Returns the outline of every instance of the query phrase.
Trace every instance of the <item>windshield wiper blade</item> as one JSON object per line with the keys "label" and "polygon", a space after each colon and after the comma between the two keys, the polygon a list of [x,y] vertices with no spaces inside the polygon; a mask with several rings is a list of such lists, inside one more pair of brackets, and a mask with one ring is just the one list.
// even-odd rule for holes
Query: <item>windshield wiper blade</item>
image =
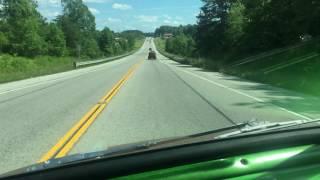
{"label": "windshield wiper blade", "polygon": [[254,120],[247,122],[245,127],[239,129],[239,130],[228,133],[215,137],[214,139],[218,139],[232,137],[245,134],[252,133],[259,133],[274,130],[278,130],[286,128],[292,128],[292,127],[304,125],[313,123],[320,122],[320,119],[316,119],[314,120],[299,120],[280,122],[274,122],[262,121]]}
{"label": "windshield wiper blade", "polygon": [[308,123],[312,123],[320,121],[320,119],[312,121],[302,120],[291,121],[270,123],[271,122],[260,121],[253,119],[253,120],[246,122],[227,127],[219,129],[198,134],[180,137],[151,140],[138,143],[134,143],[130,144],[111,147],[107,150],[98,152],[81,154],[73,155],[75,156],[70,158],[66,158],[70,160],[65,160],[65,163],[81,161],[94,159],[108,157],[115,155],[124,154],[140,151],[148,150],[154,148],[155,146],[159,146],[174,143],[178,145],[181,140],[185,140],[210,135],[216,135],[215,139],[230,137],[252,132],[259,132],[276,129],[285,128]]}
{"label": "windshield wiper blade", "polygon": [[215,130],[197,134],[193,135],[179,137],[171,138],[167,138],[147,141],[135,143],[124,145],[122,145],[111,147],[107,150],[95,152],[86,153],[80,154],[76,154],[71,156],[63,157],[65,158],[53,159],[49,160],[45,165],[55,166],[57,164],[61,165],[65,164],[78,162],[90,160],[95,159],[105,158],[108,157],[121,154],[122,155],[138,151],[141,151],[148,150],[155,147],[156,146],[163,145],[176,142],[177,143],[183,139],[187,139],[213,134],[219,134],[232,131],[236,129],[240,129],[246,126],[248,124],[246,123],[243,123],[239,124],[228,127]]}
{"label": "windshield wiper blade", "polygon": [[240,135],[251,133],[258,133],[273,130],[278,130],[282,128],[286,128],[291,127],[298,126],[311,123],[320,122],[320,119],[319,119],[309,121],[307,120],[299,120],[283,122],[277,122],[271,123],[266,121],[262,121],[252,120],[251,121],[235,125],[228,127],[206,132],[188,136],[173,138],[162,139],[147,141],[143,142],[117,146],[111,147],[107,150],[103,151],[72,155],[67,157],[56,159],[52,159],[47,162],[39,164],[35,166],[32,166],[26,171],[43,169],[54,167],[71,163],[75,163],[90,160],[105,158],[113,156],[129,154],[133,152],[140,151],[148,150],[158,146],[174,143],[178,145],[181,140],[185,140],[192,139],[204,136],[209,136],[214,135],[213,140],[221,139],[223,138],[234,137]]}

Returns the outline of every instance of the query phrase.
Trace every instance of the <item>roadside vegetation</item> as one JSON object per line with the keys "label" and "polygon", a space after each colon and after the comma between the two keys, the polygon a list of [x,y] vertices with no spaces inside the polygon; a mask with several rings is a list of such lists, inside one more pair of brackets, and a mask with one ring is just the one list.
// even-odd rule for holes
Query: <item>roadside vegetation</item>
{"label": "roadside vegetation", "polygon": [[320,82],[316,80],[320,75],[320,44],[319,37],[320,33],[319,29],[320,25],[320,2],[299,0],[286,0],[280,1],[272,0],[268,1],[262,0],[202,0],[204,4],[198,17],[198,24],[192,25],[175,27],[165,26],[160,27],[155,31],[156,41],[156,45],[161,52],[179,62],[209,69],[238,76],[255,81],[267,83],[281,87],[311,94],[320,95]]}
{"label": "roadside vegetation", "polygon": [[0,83],[12,81],[22,79],[43,75],[49,74],[56,73],[73,69],[73,63],[69,57],[58,57],[44,56],[33,58],[20,57],[16,57],[9,55],[2,55],[0,58]]}
{"label": "roadside vegetation", "polygon": [[133,30],[125,31],[120,33],[114,32],[107,27],[101,30],[96,30],[95,18],[86,5],[80,0],[61,0],[62,4],[63,12],[52,21],[46,20],[37,10],[37,0],[0,0],[0,83],[5,82],[64,71],[72,69],[72,65],[74,61],[82,61],[115,56],[128,53],[139,48],[138,46],[143,44],[144,34],[140,31]]}

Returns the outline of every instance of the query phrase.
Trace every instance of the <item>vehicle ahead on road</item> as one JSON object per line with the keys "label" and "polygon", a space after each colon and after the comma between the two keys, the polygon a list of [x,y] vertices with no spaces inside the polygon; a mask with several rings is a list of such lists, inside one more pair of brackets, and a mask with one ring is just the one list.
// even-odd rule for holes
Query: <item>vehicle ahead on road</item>
{"label": "vehicle ahead on road", "polygon": [[1,178],[31,180],[44,179],[48,180],[53,179],[170,179],[227,179],[231,178],[236,179],[318,179],[320,176],[320,127],[318,126],[319,120],[309,121],[300,120],[280,123],[274,123],[253,121],[209,132],[184,137],[144,142],[113,147],[106,151],[75,155],[59,159],[54,159],[6,174]]}
{"label": "vehicle ahead on road", "polygon": [[153,50],[151,49],[153,48],[149,48],[148,59],[149,60],[156,60],[157,58],[156,52]]}
{"label": "vehicle ahead on road", "polygon": [[[99,0],[0,0],[0,84],[0,107],[0,179],[161,179],[320,179],[320,125],[318,120],[320,113],[320,0]],[[258,120],[245,122],[253,118]]]}

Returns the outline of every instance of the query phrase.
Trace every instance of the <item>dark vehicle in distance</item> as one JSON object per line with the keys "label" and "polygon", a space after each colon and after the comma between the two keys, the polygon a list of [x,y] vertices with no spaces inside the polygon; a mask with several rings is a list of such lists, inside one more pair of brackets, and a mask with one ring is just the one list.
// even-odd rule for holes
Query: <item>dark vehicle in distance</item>
{"label": "dark vehicle in distance", "polygon": [[148,59],[149,60],[156,60],[157,58],[156,52],[154,51],[150,48],[149,50]]}

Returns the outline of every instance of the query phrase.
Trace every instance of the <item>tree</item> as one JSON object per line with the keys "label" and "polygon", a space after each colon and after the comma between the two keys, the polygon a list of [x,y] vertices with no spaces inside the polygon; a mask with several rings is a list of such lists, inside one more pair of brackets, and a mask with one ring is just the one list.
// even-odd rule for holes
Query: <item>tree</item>
{"label": "tree", "polygon": [[299,29],[300,34],[309,34],[313,36],[317,36],[320,35],[319,26],[320,28],[320,20],[319,22],[320,16],[320,2],[316,1],[294,0],[292,4],[292,8],[293,10],[296,15],[294,21],[296,25],[295,29]]}
{"label": "tree", "polygon": [[300,33],[296,23],[295,24],[295,19],[297,19],[297,15],[294,11],[293,5],[295,0],[283,0],[279,1],[261,0],[242,0],[245,7],[244,13],[246,17],[247,21],[244,30],[244,34],[243,44],[245,48],[243,51],[252,53],[253,52],[260,52],[293,44],[299,41],[299,35]]}
{"label": "tree", "polygon": [[119,33],[113,33],[110,29],[106,28],[101,31],[96,30],[95,18],[88,8],[83,2],[83,0],[61,0],[63,10],[63,14],[57,17],[54,21],[47,23],[46,21],[37,10],[37,5],[36,0],[0,0],[0,52],[15,55],[33,57],[40,55],[61,56],[68,55],[75,56],[79,56],[87,58],[96,58],[102,56],[110,56],[132,50],[135,46],[136,40],[144,37],[144,33],[136,30],[130,30]]}
{"label": "tree", "polygon": [[48,44],[48,55],[55,56],[63,56],[66,52],[66,43],[64,35],[61,29],[54,23],[51,23],[47,25],[46,32],[46,41]]}
{"label": "tree", "polygon": [[123,38],[119,38],[118,41],[119,44],[121,48],[121,53],[124,52],[131,50],[130,49],[128,44],[128,40]]}
{"label": "tree", "polygon": [[123,51],[121,46],[119,42],[117,41],[116,40],[113,44],[113,47],[112,48],[115,55],[122,53],[122,51]]}
{"label": "tree", "polygon": [[120,37],[122,37],[122,38],[127,40],[127,43],[126,41],[128,48],[128,50],[132,50],[135,46],[135,42],[140,39],[143,39],[145,37],[144,33],[138,30],[126,30],[128,31],[124,31],[120,33]]}
{"label": "tree", "polygon": [[105,56],[111,56],[115,53],[114,52],[112,47],[114,42],[114,37],[113,33],[109,28],[105,27],[100,33],[99,31],[98,42],[100,50],[104,53]]}
{"label": "tree", "polygon": [[[63,15],[59,16],[57,19],[58,24],[62,29],[66,38],[67,47],[69,48],[69,52],[75,57],[78,53],[78,47],[81,47],[81,52],[83,56],[88,56],[94,58],[100,54],[99,49],[97,45],[95,34],[96,29],[95,18],[88,8],[83,2],[82,0],[62,0],[63,11]],[[89,47],[90,44],[93,47]]]}
{"label": "tree", "polygon": [[83,40],[83,44],[81,48],[81,51],[83,51],[85,56],[90,57],[88,58],[93,58],[100,57],[101,55],[101,53],[97,42],[96,39],[92,38],[86,38]]}
{"label": "tree", "polygon": [[198,32],[196,37],[198,48],[200,49],[201,53],[207,56],[212,55],[221,54],[225,47],[225,33],[228,25],[227,22],[228,14],[231,3],[230,0],[202,0],[204,4],[198,17]]}
{"label": "tree", "polygon": [[0,53],[3,52],[4,48],[8,46],[9,44],[8,38],[7,38],[5,33],[1,32],[0,33]]}
{"label": "tree", "polygon": [[236,2],[231,5],[230,10],[228,14],[227,20],[227,24],[226,37],[231,47],[234,48],[234,46],[238,46],[242,36],[244,35],[245,21],[245,14],[244,16],[245,7],[241,1],[239,0],[236,1]]}
{"label": "tree", "polygon": [[36,2],[32,0],[2,0],[1,20],[5,30],[2,36],[6,38],[9,42],[6,46],[5,51],[7,53],[15,54],[19,55],[32,57],[46,53],[46,44],[43,37],[40,35],[41,30],[41,26],[43,22],[43,19],[40,14],[36,11],[37,6]]}
{"label": "tree", "polygon": [[3,52],[5,47],[8,46],[9,42],[7,35],[8,34],[4,32],[7,32],[7,25],[4,20],[4,9],[3,2],[4,1],[0,0],[0,53]]}
{"label": "tree", "polygon": [[[182,31],[181,33],[174,37],[170,38],[166,40],[165,49],[167,52],[180,55],[183,56],[194,56],[195,46],[195,42],[193,38],[188,34],[184,34]],[[181,27],[180,29],[182,29]]]}

